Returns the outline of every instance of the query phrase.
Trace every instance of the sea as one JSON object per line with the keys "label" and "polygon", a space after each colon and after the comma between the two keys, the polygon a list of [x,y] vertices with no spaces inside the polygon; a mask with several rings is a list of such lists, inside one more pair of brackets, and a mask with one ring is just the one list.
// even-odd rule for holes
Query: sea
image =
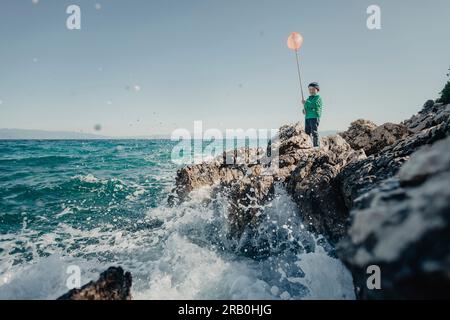
{"label": "sea", "polygon": [[[79,275],[79,286],[95,279],[110,266],[120,266],[133,275],[132,295],[134,299],[222,299],[226,300],[247,299],[355,299],[352,275],[336,257],[335,250],[322,235],[308,232],[308,221],[300,220],[299,209],[281,185],[277,186],[275,198],[261,209],[262,221],[256,230],[245,232],[239,240],[229,236],[227,215],[228,201],[220,196],[213,197],[210,187],[194,191],[190,200],[170,207],[167,200],[174,187],[177,170],[185,164],[171,160],[175,142],[167,140],[4,140],[0,144],[0,299],[56,299],[73,287],[73,274]],[[194,157],[203,156],[201,150],[194,151]]]}

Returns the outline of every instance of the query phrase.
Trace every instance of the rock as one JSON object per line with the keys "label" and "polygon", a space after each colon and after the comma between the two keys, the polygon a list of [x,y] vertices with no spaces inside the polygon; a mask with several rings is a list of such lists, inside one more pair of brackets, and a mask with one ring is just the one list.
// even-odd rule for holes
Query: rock
{"label": "rock", "polygon": [[340,188],[335,179],[341,169],[351,162],[361,159],[367,158],[362,150],[357,151],[353,150],[347,142],[339,135],[326,137],[322,139],[322,148],[318,150],[311,150],[301,153],[296,169],[292,173],[287,184],[287,189],[299,207],[299,210],[304,222],[313,230],[328,237],[331,241],[336,241],[344,235],[347,229],[346,224],[348,216],[348,211],[341,193]]}
{"label": "rock", "polygon": [[247,176],[240,180],[232,183],[222,189],[221,192],[225,194],[230,200],[230,206],[228,211],[229,215],[230,229],[232,235],[241,235],[244,230],[247,226],[253,227],[257,226],[259,221],[258,214],[266,203],[273,199],[274,191],[274,177],[269,175],[268,176],[255,174],[253,175]]}
{"label": "rock", "polygon": [[444,173],[449,170],[450,164],[450,150],[446,150],[445,147],[449,145],[449,137],[446,140],[437,142],[434,146],[425,146],[415,154],[413,158],[402,167],[398,175],[402,187],[414,186],[422,184],[432,176],[437,176]]}
{"label": "rock", "polygon": [[[305,134],[303,125],[299,122],[297,122],[298,123],[284,125],[280,128],[276,139],[274,140],[281,141],[286,141],[294,137],[301,136],[299,135]],[[306,141],[305,144],[306,146]]]}
{"label": "rock", "polygon": [[242,178],[245,174],[246,168],[241,165],[229,165],[223,164],[215,160],[214,162],[192,165],[184,167],[177,171],[176,181],[176,185],[169,199],[169,204],[174,205],[174,204],[186,201],[189,197],[190,192],[196,189],[206,186],[213,186],[222,182],[227,183]]}
{"label": "rock", "polygon": [[[212,186],[214,195],[222,195],[229,200],[228,216],[232,236],[242,240],[246,251],[256,252],[251,239],[257,232],[262,209],[273,198],[276,185],[284,186],[298,206],[304,224],[314,231],[323,235],[333,243],[339,243],[339,255],[352,272],[361,298],[398,298],[449,297],[449,245],[450,179],[449,164],[450,106],[428,101],[418,114],[399,124],[388,123],[378,126],[371,121],[361,120],[353,122],[348,130],[338,135],[322,138],[321,149],[311,149],[311,140],[299,123],[282,127],[271,143],[278,152],[278,161],[267,162],[261,150],[238,150],[224,155],[225,162],[221,159],[179,169],[173,199],[184,201],[189,198],[189,193],[204,186]],[[383,290],[371,291],[365,286],[367,267],[372,264],[378,264],[382,270]],[[265,161],[259,162],[246,161],[255,158]]]}
{"label": "rock", "polygon": [[413,116],[409,119],[404,121],[403,124],[407,126],[410,131],[414,133],[418,133],[422,131],[430,128],[435,127],[443,123],[447,123],[450,116],[450,105],[443,105],[439,103],[434,103],[431,99],[424,104],[424,105],[421,111],[417,114]]}
{"label": "rock", "polygon": [[185,166],[177,171],[176,182],[175,186],[170,195],[168,201],[170,205],[178,204],[189,199],[189,194],[194,190],[207,186],[228,185],[234,181],[237,181],[245,177],[254,167],[261,168],[261,163],[265,162],[265,150],[258,148],[242,148],[234,151],[230,151],[211,161],[198,164]]}
{"label": "rock", "polygon": [[240,149],[226,153],[224,156],[207,163],[203,163],[184,167],[177,172],[176,185],[169,200],[172,205],[189,199],[189,195],[192,191],[205,186],[212,186],[215,195],[221,194],[229,199],[229,213],[230,229],[232,236],[240,236],[248,224],[256,225],[258,220],[258,214],[266,203],[271,200],[274,193],[274,183],[278,181],[284,181],[296,167],[303,151],[311,149],[311,138],[305,133],[302,124],[297,123],[292,125],[286,125],[280,128],[278,134],[273,140],[270,145],[274,151],[279,155],[273,159],[278,165],[268,160],[265,150],[259,149]]}
{"label": "rock", "polygon": [[[349,213],[355,205],[355,200],[376,187],[382,182],[395,176],[403,164],[409,160],[410,155],[424,145],[430,144],[447,136],[450,128],[448,112],[448,106],[428,103],[416,118],[408,120],[401,124],[387,123],[377,127],[372,121],[360,120],[353,122],[347,131],[339,135],[322,138],[322,147],[318,150],[311,148],[311,138],[305,133],[302,125],[298,123],[281,127],[278,134],[270,144],[278,153],[278,167],[274,162],[262,161],[263,164],[245,160],[255,158],[268,160],[261,156],[262,150],[239,150],[227,153],[223,158],[229,160],[225,163],[222,158],[206,163],[186,167],[179,170],[172,200],[184,201],[189,198],[189,192],[204,186],[214,186],[214,194],[221,194],[229,200],[229,220],[233,236],[239,237],[247,226],[258,225],[259,215],[265,204],[273,198],[275,184],[279,183],[286,186],[289,193],[298,205],[300,213],[305,223],[311,229],[324,235],[333,242],[338,241],[346,233]],[[424,128],[420,131],[410,130],[417,127]]]}
{"label": "rock", "polygon": [[89,283],[79,289],[73,289],[56,300],[131,300],[131,294],[130,292],[132,284],[132,277],[130,273],[126,272],[120,267],[110,267],[108,270],[102,273],[97,281]]}
{"label": "rock", "polygon": [[368,156],[380,152],[384,148],[407,136],[409,132],[407,127],[405,125],[401,124],[386,123],[380,126],[376,126],[373,122],[361,119],[352,123],[347,131],[340,134],[350,145],[355,150],[363,149]]}
{"label": "rock", "polygon": [[370,141],[370,136],[371,132],[377,128],[376,124],[369,120],[359,119],[353,122],[352,122],[348,130],[342,133],[339,133],[350,145],[355,150],[363,149],[367,146],[369,139]]}
{"label": "rock", "polygon": [[312,145],[310,136],[305,133],[303,126],[299,123],[293,125],[281,127],[278,137],[275,140],[274,145],[279,149],[279,169],[276,174],[276,180],[281,181],[285,181],[296,167],[304,152],[308,152],[308,150],[312,150]]}
{"label": "rock", "polygon": [[423,113],[426,113],[427,112],[434,107],[435,103],[433,100],[427,100],[424,104],[422,110]]}
{"label": "rock", "polygon": [[399,140],[404,138],[409,135],[409,131],[405,125],[389,123],[386,123],[374,129],[371,133],[371,138],[367,146],[363,148],[367,155],[370,155],[378,153],[384,149],[384,148],[393,144]]}
{"label": "rock", "polygon": [[[352,271],[360,299],[417,299],[450,298],[450,137],[431,146],[426,146],[412,155],[410,160],[401,168],[398,177],[394,177],[383,182],[377,187],[356,200],[355,209],[351,212],[352,222],[347,237],[339,243],[338,253],[340,258]],[[366,270],[369,265],[378,265],[381,269],[381,290],[369,290],[366,285],[367,275]]]}
{"label": "rock", "polygon": [[450,134],[450,120],[448,106],[436,105],[433,108],[429,109],[429,113],[423,113],[421,117],[422,121],[418,120],[403,122],[406,126],[411,125],[415,127],[419,125],[424,129],[417,131],[411,130],[409,135],[386,147],[377,154],[373,154],[367,158],[352,163],[345,167],[339,174],[337,178],[340,184],[346,205],[350,210],[353,206],[353,201],[358,197],[376,187],[379,183],[396,175],[403,164],[409,160],[410,155],[424,145],[428,145],[446,137]]}

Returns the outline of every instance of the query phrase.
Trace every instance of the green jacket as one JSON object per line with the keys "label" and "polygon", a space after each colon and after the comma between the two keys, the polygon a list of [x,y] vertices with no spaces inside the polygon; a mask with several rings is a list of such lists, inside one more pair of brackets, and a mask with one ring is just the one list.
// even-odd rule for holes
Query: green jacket
{"label": "green jacket", "polygon": [[314,96],[309,96],[305,103],[304,108],[306,112],[305,118],[308,119],[316,118],[320,118],[322,113],[323,102],[321,97],[318,94]]}

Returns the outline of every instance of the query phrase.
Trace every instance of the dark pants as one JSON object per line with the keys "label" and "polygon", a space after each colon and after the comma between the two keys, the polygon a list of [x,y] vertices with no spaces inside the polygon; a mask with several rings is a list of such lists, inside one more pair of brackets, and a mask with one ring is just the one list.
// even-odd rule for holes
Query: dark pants
{"label": "dark pants", "polygon": [[318,126],[319,128],[320,119],[318,118],[314,118],[310,119],[306,119],[305,122],[305,129],[306,133],[312,137],[314,147],[318,147],[320,144],[319,139]]}

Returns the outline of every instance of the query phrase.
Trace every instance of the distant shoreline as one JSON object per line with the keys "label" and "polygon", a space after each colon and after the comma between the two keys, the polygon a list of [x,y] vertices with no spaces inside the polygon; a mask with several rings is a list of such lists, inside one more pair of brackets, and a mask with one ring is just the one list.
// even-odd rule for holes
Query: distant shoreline
{"label": "distant shoreline", "polygon": [[[165,134],[152,136],[118,137],[114,137],[98,135],[96,134],[59,131],[31,130],[33,129],[0,129],[0,141],[78,141],[82,140],[87,141],[111,141],[124,140],[122,141],[137,140],[171,140],[171,136]],[[339,130],[326,130],[318,133],[322,136],[325,136],[337,134]]]}
{"label": "distant shoreline", "polygon": [[37,141],[35,142],[44,141],[127,141],[131,140],[138,141],[159,141],[166,140],[171,141],[171,139],[169,138],[96,138],[98,139],[92,138],[93,139],[85,138],[66,138],[68,139],[62,138],[61,139],[55,138],[41,138],[43,139],[37,138],[0,138],[0,142],[9,141]]}

